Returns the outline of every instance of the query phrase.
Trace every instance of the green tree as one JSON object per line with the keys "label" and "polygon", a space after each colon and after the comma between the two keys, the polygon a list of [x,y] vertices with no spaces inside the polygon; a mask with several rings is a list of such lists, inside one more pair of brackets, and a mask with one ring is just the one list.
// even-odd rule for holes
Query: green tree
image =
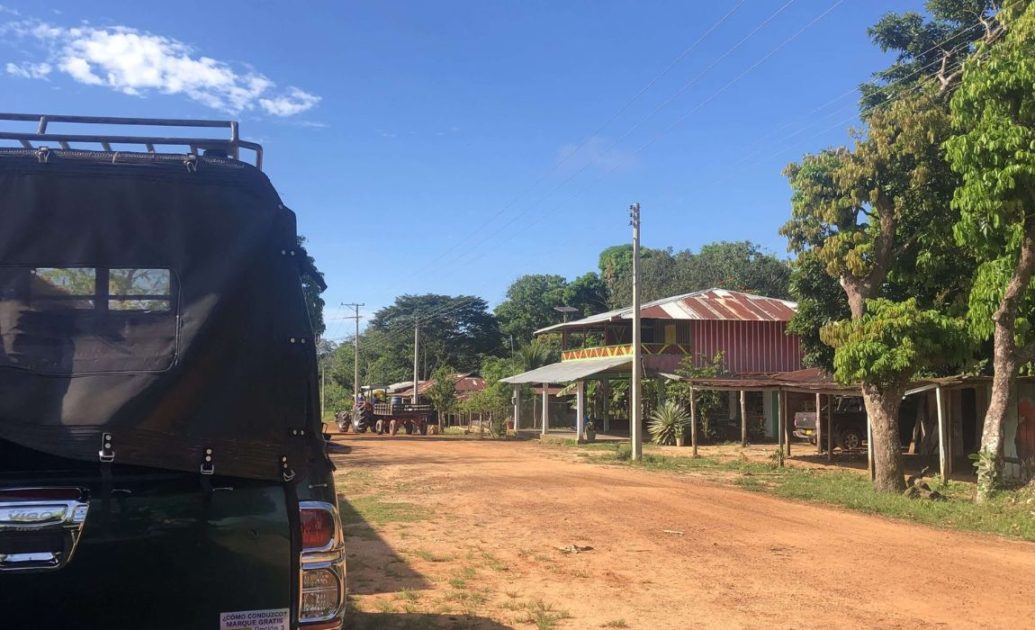
{"label": "green tree", "polygon": [[297,241],[302,257],[301,272],[302,288],[307,308],[311,321],[314,334],[317,338],[322,336],[326,329],[324,315],[325,301],[321,296],[327,287],[324,278],[324,274],[318,269],[315,259],[305,250],[306,237],[298,236]]}
{"label": "green tree", "polygon": [[540,339],[536,339],[530,343],[520,348],[516,356],[518,363],[523,371],[530,371],[549,364],[559,358],[554,349]]}
{"label": "green tree", "polygon": [[582,316],[587,316],[603,312],[609,309],[607,286],[598,274],[594,272],[589,272],[580,276],[565,286],[563,293],[563,304],[578,309]]}
{"label": "green tree", "polygon": [[[858,134],[854,147],[829,150],[806,157],[786,170],[792,186],[792,220],[781,230],[799,257],[808,256],[795,269],[815,273],[818,264],[842,287],[852,320],[872,337],[882,328],[902,339],[929,339],[924,336],[933,310],[947,315],[958,311],[969,284],[971,260],[951,247],[952,195],[959,179],[949,168],[939,145],[951,134],[948,98],[958,79],[949,66],[972,49],[963,41],[941,53],[946,65],[910,66],[922,71],[899,75],[896,66],[909,66],[922,57],[932,32],[947,28],[980,40],[981,21],[991,19],[986,5],[968,0],[937,0],[928,3],[931,21],[887,16],[871,30],[871,36],[883,49],[899,52],[891,72],[903,80],[887,92],[895,95],[863,110],[866,134]],[[942,357],[953,356],[954,340],[946,337],[944,352],[917,351],[914,361],[882,363],[882,369],[844,369],[855,357],[868,356],[859,349],[868,337],[836,334],[840,324],[832,324],[823,341],[836,345],[833,363],[840,378],[859,377],[873,432],[877,490],[890,492],[904,489],[898,426],[898,407],[908,381],[919,371],[933,368]],[[913,317],[886,306],[871,314],[866,309],[879,298],[902,303]],[[885,87],[891,75],[878,74],[865,93],[864,103],[874,103],[875,89]],[[837,309],[825,300],[810,315],[814,324]],[[891,365],[900,370],[893,375],[883,369]],[[917,305],[905,300],[915,295]]]}
{"label": "green tree", "polygon": [[523,344],[531,340],[534,330],[561,322],[561,314],[554,310],[557,306],[564,306],[567,282],[563,276],[535,274],[522,276],[513,282],[507,290],[506,299],[496,307],[495,313],[499,321],[500,329],[504,335],[512,336],[516,342]]}
{"label": "green tree", "polygon": [[793,263],[790,284],[790,293],[797,302],[798,309],[788,324],[787,331],[799,337],[803,352],[803,365],[810,367],[819,367],[832,374],[834,370],[834,349],[823,342],[820,334],[821,328],[833,322],[851,317],[844,292],[836,279],[826,272],[825,266],[810,249],[801,253]]}
{"label": "green tree", "polygon": [[457,401],[456,392],[456,384],[458,377],[457,371],[448,365],[439,365],[432,374],[431,383],[428,388],[426,394],[432,405],[440,417],[455,410]]}
{"label": "green tree", "polygon": [[369,384],[387,384],[412,379],[415,321],[419,321],[421,349],[419,367],[422,376],[432,372],[440,365],[448,365],[465,372],[476,370],[485,356],[499,355],[503,352],[502,338],[496,318],[488,310],[487,304],[483,299],[472,296],[452,296],[426,294],[398,296],[392,305],[379,309],[374,315],[361,339],[361,362],[365,367],[362,371]]}
{"label": "green tree", "polygon": [[629,302],[624,295],[620,295],[619,284],[630,276],[632,263],[632,244],[625,244],[608,247],[599,254],[598,265],[600,276],[605,285],[609,299],[609,307],[613,309],[627,306]]}
{"label": "green tree", "polygon": [[[962,362],[971,350],[971,339],[962,320],[931,309],[921,310],[914,298],[899,302],[882,299],[868,301],[866,310],[861,317],[832,323],[822,329],[823,340],[835,349],[835,376],[840,382],[861,383],[867,412],[871,418],[897,418],[902,395],[918,366]],[[876,440],[876,423],[874,423],[874,462],[897,462],[901,454],[898,439]],[[885,478],[883,483],[900,490],[897,479]],[[877,470],[878,478],[888,474],[888,470]]]}
{"label": "green tree", "polygon": [[983,502],[1002,481],[1004,448],[1002,427],[1009,409],[1016,404],[1011,388],[1021,366],[1035,359],[1035,284],[1035,88],[1035,9],[1026,2],[1016,2],[1001,16],[1006,35],[996,42],[1003,31],[991,25],[987,32],[982,57],[966,67],[961,86],[951,102],[957,134],[945,143],[953,167],[963,176],[963,183],[955,192],[954,205],[962,212],[954,233],[960,246],[974,253],[980,261],[969,303],[969,320],[976,335],[993,339],[993,386],[984,424],[978,470],[978,500]]}
{"label": "green tree", "polygon": [[[641,296],[644,302],[711,288],[722,288],[750,292],[778,298],[789,297],[790,265],[766,252],[759,246],[748,241],[724,242],[705,244],[699,251],[645,248],[641,250]],[[625,267],[621,247],[612,247],[604,251],[600,259],[608,261],[610,279],[606,284],[610,293],[609,300],[612,307],[627,307],[631,302],[631,265]]]}

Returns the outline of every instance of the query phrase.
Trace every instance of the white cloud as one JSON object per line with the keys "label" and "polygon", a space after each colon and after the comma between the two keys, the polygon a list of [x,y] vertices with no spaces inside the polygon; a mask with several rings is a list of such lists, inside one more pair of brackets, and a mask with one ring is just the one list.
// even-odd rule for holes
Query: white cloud
{"label": "white cloud", "polygon": [[618,170],[627,170],[639,163],[635,154],[618,148],[604,138],[593,136],[579,144],[573,143],[563,145],[558,151],[555,161],[555,168],[562,172],[569,172],[580,171],[586,168],[593,168],[608,172]]}
{"label": "white cloud", "polygon": [[250,69],[235,68],[228,63],[200,55],[189,45],[174,39],[122,26],[103,28],[84,26],[66,28],[35,20],[21,20],[0,25],[0,35],[8,35],[32,43],[45,60],[19,64],[7,63],[7,74],[32,79],[46,78],[54,69],[83,84],[106,87],[128,95],[143,96],[151,92],[185,96],[208,107],[233,114],[258,109],[274,116],[288,117],[310,110],[319,103],[320,97],[295,87],[279,92],[274,82],[263,74]]}
{"label": "white cloud", "polygon": [[265,98],[259,99],[259,103],[266,112],[278,116],[289,116],[306,111],[317,105],[322,98],[291,86],[287,95],[271,98]]}
{"label": "white cloud", "polygon": [[9,62],[5,65],[5,70],[8,74],[22,78],[41,79],[46,79],[53,69],[49,63],[27,63],[17,64]]}

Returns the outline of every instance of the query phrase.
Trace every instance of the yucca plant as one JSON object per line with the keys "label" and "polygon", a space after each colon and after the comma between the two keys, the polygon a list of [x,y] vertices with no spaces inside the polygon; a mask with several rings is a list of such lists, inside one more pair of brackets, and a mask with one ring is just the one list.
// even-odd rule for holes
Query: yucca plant
{"label": "yucca plant", "polygon": [[690,417],[676,401],[668,400],[651,414],[650,421],[648,428],[654,443],[661,445],[677,444],[677,439],[681,442],[689,425]]}

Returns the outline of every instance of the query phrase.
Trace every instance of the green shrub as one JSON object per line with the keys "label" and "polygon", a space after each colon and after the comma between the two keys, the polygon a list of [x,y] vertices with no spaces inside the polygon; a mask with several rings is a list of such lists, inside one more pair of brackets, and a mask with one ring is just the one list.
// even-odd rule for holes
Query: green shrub
{"label": "green shrub", "polygon": [[683,437],[689,424],[689,416],[680,405],[672,400],[668,400],[651,414],[651,418],[648,428],[654,443],[661,445],[670,444],[675,444],[677,437]]}

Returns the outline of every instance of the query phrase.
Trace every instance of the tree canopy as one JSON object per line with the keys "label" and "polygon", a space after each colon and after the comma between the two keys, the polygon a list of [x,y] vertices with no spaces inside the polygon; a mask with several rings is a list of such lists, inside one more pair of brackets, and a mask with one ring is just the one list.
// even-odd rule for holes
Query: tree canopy
{"label": "tree canopy", "polygon": [[[897,52],[896,61],[864,85],[861,114],[866,129],[855,133],[854,146],[832,148],[805,157],[785,170],[792,187],[791,220],[781,229],[796,256],[792,285],[801,307],[790,328],[802,335],[809,361],[833,368],[838,379],[862,383],[864,400],[872,421],[877,490],[896,491],[904,488],[898,426],[898,405],[908,381],[919,372],[964,359],[953,318],[962,313],[974,267],[973,257],[953,246],[952,226],[955,222],[952,198],[960,180],[950,167],[940,145],[953,133],[949,99],[959,80],[960,64],[995,25],[993,3],[970,0],[930,0],[928,18],[912,13],[887,15],[868,32],[881,50]],[[834,348],[833,355],[820,347],[820,342]],[[839,299],[833,287],[840,286],[844,297]]]}
{"label": "tree canopy", "polygon": [[981,339],[993,338],[993,379],[989,404],[984,423],[978,469],[978,500],[984,500],[1001,484],[1004,459],[1004,423],[1013,399],[1011,388],[1022,364],[1035,360],[1035,319],[1032,315],[1035,304],[1035,92],[1035,8],[1025,2],[1013,2],[992,24],[997,25],[987,29],[979,57],[965,68],[962,84],[951,101],[955,136],[943,143],[954,170],[962,176],[962,183],[955,189],[954,206],[960,213],[954,229],[958,247],[976,257],[979,263],[969,300],[969,320],[972,330]]}

